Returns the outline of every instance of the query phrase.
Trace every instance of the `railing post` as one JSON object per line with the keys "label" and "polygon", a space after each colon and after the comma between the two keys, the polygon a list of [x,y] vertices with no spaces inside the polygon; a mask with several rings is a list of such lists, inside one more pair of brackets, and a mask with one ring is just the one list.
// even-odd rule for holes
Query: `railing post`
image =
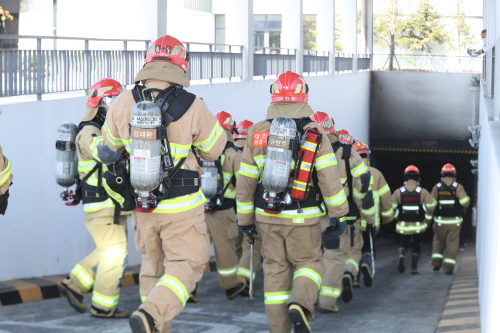
{"label": "railing post", "polygon": [[87,81],[85,89],[86,95],[88,96],[90,85],[91,87],[91,70],[90,57],[89,44],[89,40],[85,40],[85,52],[87,72]]}
{"label": "railing post", "polygon": [[37,96],[37,101],[41,101],[42,100],[41,95],[42,95],[41,90],[41,81],[42,83],[41,74],[41,40],[39,37],[37,40],[37,72],[36,83],[37,91],[40,91],[36,94]]}
{"label": "railing post", "polygon": [[210,59],[211,63],[210,74],[211,72],[209,82],[212,83],[213,75],[213,66],[214,68],[213,59],[213,49],[211,44],[209,45]]}

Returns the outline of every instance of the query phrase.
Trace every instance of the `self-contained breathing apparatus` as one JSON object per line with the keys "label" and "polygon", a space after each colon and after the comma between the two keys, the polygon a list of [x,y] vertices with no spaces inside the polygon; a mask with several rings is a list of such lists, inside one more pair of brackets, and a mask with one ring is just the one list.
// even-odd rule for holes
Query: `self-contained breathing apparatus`
{"label": "self-contained breathing apparatus", "polygon": [[424,210],[421,205],[421,194],[422,188],[419,186],[416,187],[414,191],[410,192],[406,190],[405,186],[400,187],[401,200],[401,204],[398,205],[399,214],[398,219],[403,222],[422,222],[425,218],[425,214]]}
{"label": "self-contained breathing apparatus", "polygon": [[[199,164],[204,173],[201,177],[201,188],[203,193],[207,199],[207,203],[205,205],[205,213],[212,213],[218,210],[225,210],[234,207],[234,199],[225,199],[224,195],[230,184],[236,185],[235,182],[236,180],[234,174],[225,186],[224,184],[224,178],[222,170],[222,155],[214,161],[211,162],[200,159]],[[228,141],[224,149],[224,152],[230,148],[234,149],[238,154],[239,150],[233,143]],[[219,184],[219,179],[221,180],[220,185]]]}
{"label": "self-contained breathing apparatus", "polygon": [[[134,99],[137,103],[132,110],[130,125],[131,151],[131,164],[130,177],[137,206],[135,210],[145,213],[152,212],[157,206],[160,201],[198,192],[201,181],[197,171],[192,171],[181,169],[187,157],[179,160],[176,165],[172,155],[167,133],[167,128],[169,124],[178,120],[185,114],[195,100],[196,96],[184,90],[181,86],[173,85],[163,90],[136,85],[132,91]],[[155,98],[154,92],[158,93]]]}
{"label": "self-contained breathing apparatus", "polygon": [[449,186],[443,181],[436,185],[438,192],[438,204],[434,215],[441,217],[453,217],[462,216],[465,210],[461,205],[457,196],[458,183],[454,182]]}
{"label": "self-contained breathing apparatus", "polygon": [[[280,214],[285,208],[298,209],[299,214],[304,212],[301,208],[317,206],[322,210],[323,198],[319,189],[318,182],[314,166],[322,141],[322,134],[315,128],[304,129],[306,125],[312,122],[308,116],[297,120],[286,117],[279,117],[273,120],[269,120],[271,126],[267,142],[266,160],[261,182],[256,189],[260,199],[255,201],[256,207],[264,209],[267,214]],[[292,162],[296,166],[292,173]],[[254,137],[264,133],[254,133]]]}

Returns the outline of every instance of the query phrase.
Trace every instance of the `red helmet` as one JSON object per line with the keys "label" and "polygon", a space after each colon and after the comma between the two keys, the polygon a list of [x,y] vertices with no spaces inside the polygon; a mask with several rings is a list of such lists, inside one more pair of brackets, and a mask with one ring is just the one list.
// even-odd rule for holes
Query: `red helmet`
{"label": "red helmet", "polygon": [[150,62],[161,61],[171,63],[176,65],[182,68],[186,74],[189,69],[189,56],[187,51],[183,44],[177,39],[169,35],[167,35],[157,39],[154,43],[151,44],[148,50],[145,60],[144,65]]}
{"label": "red helmet", "polygon": [[310,115],[311,120],[322,126],[326,133],[327,134],[331,134],[335,133],[335,125],[334,121],[327,113],[319,111],[316,111],[311,117]]}
{"label": "red helmet", "polygon": [[240,122],[236,125],[237,133],[234,133],[234,139],[246,139],[248,134],[249,129],[253,126],[254,123],[246,119]]}
{"label": "red helmet", "polygon": [[223,128],[228,130],[232,132],[235,132],[236,124],[235,119],[228,113],[224,111],[219,111],[215,116],[219,123]]}
{"label": "red helmet", "polygon": [[111,97],[109,99],[107,98],[103,101],[107,105],[101,105],[102,106],[108,106],[114,98],[124,91],[122,85],[118,82],[112,79],[105,78],[96,82],[90,89],[88,97],[87,106],[94,107],[100,106],[100,101],[105,97]]}
{"label": "red helmet", "polygon": [[355,151],[359,154],[364,154],[368,155],[372,152],[369,149],[369,147],[367,145],[360,141],[356,141],[356,142],[353,147],[354,147]]}
{"label": "red helmet", "polygon": [[271,103],[282,102],[297,102],[308,103],[308,86],[303,78],[299,75],[291,71],[287,71],[287,72],[280,74],[273,83],[270,88],[271,93],[272,101]]}
{"label": "red helmet", "polygon": [[415,166],[413,165],[411,165],[407,167],[404,172],[404,175],[406,175],[413,172],[419,175],[420,175],[419,169]]}
{"label": "red helmet", "polygon": [[339,141],[350,145],[353,146],[354,142],[352,135],[350,132],[344,129],[342,129],[337,132],[339,136]]}
{"label": "red helmet", "polygon": [[448,163],[449,164],[444,165],[441,171],[441,174],[452,174],[456,175],[456,170],[454,166],[452,164]]}

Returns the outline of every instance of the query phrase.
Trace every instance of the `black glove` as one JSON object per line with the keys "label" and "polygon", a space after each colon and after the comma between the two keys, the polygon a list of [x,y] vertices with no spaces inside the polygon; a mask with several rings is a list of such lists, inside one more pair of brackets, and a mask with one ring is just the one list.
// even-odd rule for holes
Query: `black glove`
{"label": "black glove", "polygon": [[323,234],[323,247],[326,249],[340,249],[340,237],[345,231],[346,227],[346,223],[345,218],[341,217],[342,218],[330,218],[330,225]]}
{"label": "black glove", "polygon": [[5,215],[6,210],[8,205],[9,191],[8,189],[5,194],[0,195],[0,215]]}
{"label": "black glove", "polygon": [[238,226],[241,233],[246,236],[250,237],[254,237],[257,231],[256,225],[254,224],[247,226],[242,226],[240,225]]}

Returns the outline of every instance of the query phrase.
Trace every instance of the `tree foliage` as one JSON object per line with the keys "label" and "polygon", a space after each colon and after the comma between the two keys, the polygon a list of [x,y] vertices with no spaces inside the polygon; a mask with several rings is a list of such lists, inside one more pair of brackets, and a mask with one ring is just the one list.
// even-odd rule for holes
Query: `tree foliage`
{"label": "tree foliage", "polygon": [[456,12],[452,15],[454,32],[453,30],[454,35],[453,42],[450,43],[450,48],[456,51],[460,51],[466,48],[472,44],[474,39],[473,35],[471,32],[471,27],[467,24],[466,19],[468,13],[463,8],[463,0],[457,0],[456,7]]}
{"label": "tree foliage", "polygon": [[430,53],[432,50],[432,44],[441,45],[449,41],[450,38],[443,22],[441,14],[433,7],[429,0],[422,0],[419,5],[418,9],[413,13],[411,15],[402,31],[402,41],[405,46],[410,49],[417,49],[422,50],[426,53]]}
{"label": "tree foliage", "polygon": [[3,9],[1,5],[0,8],[0,17],[1,21],[5,21],[7,19],[13,20],[13,16],[11,15],[9,11]]}

